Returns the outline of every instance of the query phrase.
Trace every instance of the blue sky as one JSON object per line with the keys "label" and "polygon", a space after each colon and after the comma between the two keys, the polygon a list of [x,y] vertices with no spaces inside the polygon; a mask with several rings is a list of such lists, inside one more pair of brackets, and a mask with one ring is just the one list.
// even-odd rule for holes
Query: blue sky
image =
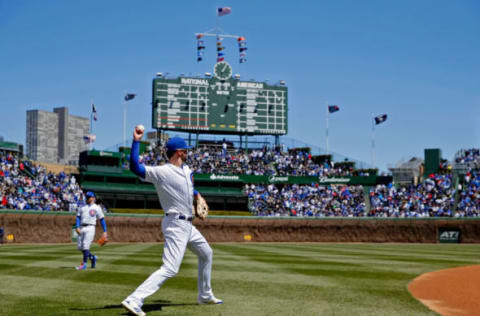
{"label": "blue sky", "polygon": [[92,99],[98,108],[99,120],[94,126],[98,148],[106,148],[122,141],[122,126],[123,96],[126,91],[139,94],[137,98],[129,103],[127,127],[128,135],[136,124],[141,123],[151,130],[151,81],[157,71],[181,74],[212,72],[214,61],[213,48],[202,63],[197,64],[194,33],[208,30],[215,25],[215,7],[232,6],[232,14],[221,18],[221,27],[228,33],[246,36],[248,47],[248,62],[240,65],[234,43],[227,44],[226,59],[243,78],[275,81],[286,80],[289,91],[289,137],[325,148],[325,103],[338,104],[341,110],[330,117],[330,150],[367,162],[371,162],[371,114],[388,113],[389,119],[376,128],[376,160],[380,168],[414,156],[423,157],[423,148],[441,148],[445,158],[450,159],[459,148],[480,147],[480,2],[475,0],[335,1],[128,1],[0,0],[0,87],[2,118],[0,133],[7,140],[25,144],[26,109],[39,109],[52,111],[54,107],[67,106],[74,115],[89,116]]}

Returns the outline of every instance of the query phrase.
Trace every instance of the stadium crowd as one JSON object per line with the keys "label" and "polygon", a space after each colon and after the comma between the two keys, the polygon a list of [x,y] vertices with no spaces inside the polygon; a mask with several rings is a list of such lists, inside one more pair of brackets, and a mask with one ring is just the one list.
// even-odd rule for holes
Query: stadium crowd
{"label": "stadium crowd", "polygon": [[473,162],[480,163],[480,149],[478,148],[470,148],[472,149],[462,150],[456,155],[455,162],[460,163],[464,163]]}
{"label": "stadium crowd", "polygon": [[[289,184],[271,184],[267,185],[253,184],[245,185],[244,191],[248,198],[249,209],[253,214],[261,216],[350,217],[480,217],[480,172],[475,169],[468,171],[461,185],[456,189],[452,183],[452,166],[445,161],[440,167],[438,174],[432,174],[418,185],[396,186],[392,184],[374,186],[366,195],[361,185],[321,185],[313,183],[309,185]],[[195,173],[294,176],[352,176],[357,171],[347,165],[327,162],[320,164],[316,164],[309,153],[303,151],[287,152],[267,147],[247,152],[241,149],[205,147],[189,150],[188,163]],[[29,160],[22,160],[13,154],[0,153],[0,209],[39,210],[49,211],[64,210],[74,212],[86,202],[81,188],[74,177],[62,172],[58,174],[49,173],[41,166],[33,165]],[[164,148],[157,148],[143,154],[140,159],[144,164],[152,166],[165,164],[166,160]],[[463,150],[455,159],[456,162],[480,162],[480,149]],[[457,191],[458,201],[456,205],[455,199]]]}
{"label": "stadium crowd", "polygon": [[371,209],[367,216],[382,217],[452,217],[455,201],[455,189],[452,184],[452,178],[451,174],[432,174],[420,184],[416,185],[402,186],[397,188],[391,183],[388,185],[378,185],[370,190],[370,199]]}
{"label": "stadium crowd", "polygon": [[36,210],[51,211],[69,211],[74,212],[80,207],[85,205],[85,199],[82,191],[74,176],[69,176],[62,172],[58,174],[49,173],[41,166],[34,165],[28,160],[21,161],[17,156],[10,153],[0,153],[0,209]]}
{"label": "stadium crowd", "polygon": [[[438,174],[431,175],[420,184],[407,186],[379,185],[370,189],[369,195],[370,211],[368,211],[363,197],[363,188],[359,186],[334,185],[330,186],[306,185],[246,185],[245,192],[248,197],[250,211],[259,216],[339,216],[354,217],[358,216],[381,217],[425,217],[478,216],[480,212],[480,176],[478,172],[468,173],[463,189],[459,191],[460,199],[457,205],[458,209],[454,214],[456,189],[452,184],[452,166],[446,161],[442,161]],[[244,150],[206,147],[189,150],[188,165],[197,173],[291,176],[351,176],[356,171],[343,165],[339,167],[334,163],[315,164],[310,153],[300,151],[288,152],[266,147],[246,153]],[[480,162],[480,149],[474,148],[462,151],[462,155],[456,156],[456,162]],[[143,154],[143,162],[149,165],[157,165],[165,163],[164,152],[151,152]]]}
{"label": "stadium crowd", "polygon": [[[201,146],[189,151],[187,163],[195,173],[243,175],[308,176],[349,176],[353,175],[353,167],[348,167],[344,165],[338,165],[333,162],[326,162],[322,164],[313,163],[311,154],[303,151],[290,152],[282,151],[277,148],[271,148],[265,147],[261,149],[252,150],[247,153],[244,149],[237,148],[228,150],[221,148],[217,149],[213,147]],[[164,149],[148,151],[141,156],[140,161],[147,165],[160,165],[166,162]]]}
{"label": "stadium crowd", "polygon": [[460,196],[458,204],[457,211],[455,215],[457,217],[478,217],[480,214],[480,171],[469,171],[465,176],[465,182],[460,192]]}
{"label": "stadium crowd", "polygon": [[[275,185],[271,184],[266,186],[258,185],[245,185],[245,191],[249,200],[249,210],[257,216],[281,216],[358,217],[450,217],[454,215],[453,211],[455,202],[455,190],[452,185],[451,175],[437,175],[430,175],[430,177],[417,186],[412,185],[408,186],[396,187],[390,183],[389,185],[377,185],[370,190],[369,196],[370,208],[368,212],[365,204],[363,187],[359,185],[339,185],[321,186],[317,184],[307,185]],[[474,210],[478,210],[480,205],[478,198],[480,194],[480,175],[476,175],[475,179],[470,182],[469,190],[462,202],[466,209],[465,216],[475,216]]]}
{"label": "stadium crowd", "polygon": [[335,217],[337,216],[350,217],[366,216],[366,209],[364,200],[363,187],[359,185],[351,186],[342,185],[336,186],[319,186],[318,184],[304,185],[292,184],[294,185],[275,185],[271,184],[266,186],[252,184],[250,185],[246,184],[245,191],[249,200],[249,207],[251,212],[258,216],[296,216],[319,217]]}

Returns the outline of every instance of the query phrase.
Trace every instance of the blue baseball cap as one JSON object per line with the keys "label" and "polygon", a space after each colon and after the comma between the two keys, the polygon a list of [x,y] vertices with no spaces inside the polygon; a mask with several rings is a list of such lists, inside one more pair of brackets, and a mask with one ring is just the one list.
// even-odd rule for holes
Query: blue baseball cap
{"label": "blue baseball cap", "polygon": [[87,199],[88,198],[93,197],[95,197],[95,195],[92,191],[88,191],[86,194]]}
{"label": "blue baseball cap", "polygon": [[191,147],[187,145],[184,139],[180,137],[173,137],[168,140],[166,144],[166,147],[168,151],[175,151],[181,149],[190,149]]}

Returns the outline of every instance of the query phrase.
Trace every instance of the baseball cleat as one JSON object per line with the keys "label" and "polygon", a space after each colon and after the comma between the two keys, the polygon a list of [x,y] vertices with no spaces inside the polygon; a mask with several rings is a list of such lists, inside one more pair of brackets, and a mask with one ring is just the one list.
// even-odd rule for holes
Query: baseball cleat
{"label": "baseball cleat", "polygon": [[198,298],[198,304],[202,305],[217,304],[223,304],[223,300],[219,299],[215,297],[213,297],[207,300],[204,300],[200,298]]}
{"label": "baseball cleat", "polygon": [[96,263],[98,258],[95,254],[91,260],[91,267],[93,270],[96,266]]}
{"label": "baseball cleat", "polygon": [[135,302],[131,300],[126,299],[121,303],[124,308],[131,313],[138,316],[146,316],[146,313],[142,311],[142,310]]}
{"label": "baseball cleat", "polygon": [[87,268],[87,267],[86,263],[81,264],[80,266],[76,267],[76,270],[86,270]]}

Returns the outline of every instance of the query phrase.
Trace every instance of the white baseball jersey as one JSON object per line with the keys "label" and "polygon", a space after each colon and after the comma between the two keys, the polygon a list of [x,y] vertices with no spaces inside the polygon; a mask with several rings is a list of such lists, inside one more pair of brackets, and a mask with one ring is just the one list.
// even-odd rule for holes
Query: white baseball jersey
{"label": "white baseball jersey", "polygon": [[188,166],[184,164],[180,168],[170,163],[160,166],[146,166],[145,178],[144,180],[151,183],[155,186],[160,202],[165,213],[173,213],[182,214],[186,216],[192,216],[193,194],[192,172]]}
{"label": "white baseball jersey", "polygon": [[96,225],[96,220],[104,218],[104,214],[101,208],[101,207],[94,203],[93,204],[84,206],[77,211],[77,217],[81,217],[81,225]]}
{"label": "white baseball jersey", "polygon": [[151,167],[146,165],[145,181],[150,182],[155,186],[160,202],[165,212],[176,216],[166,216],[162,221],[162,231],[165,239],[163,255],[163,263],[160,269],[151,274],[127,299],[135,302],[138,306],[142,306],[144,299],[157,291],[165,281],[178,273],[187,247],[197,255],[199,264],[198,273],[198,299],[204,301],[210,300],[214,297],[211,285],[211,275],[213,251],[206,240],[195,227],[190,220],[182,219],[176,215],[192,216],[193,190],[192,173],[189,167],[185,165],[178,167],[170,163],[161,166]]}

